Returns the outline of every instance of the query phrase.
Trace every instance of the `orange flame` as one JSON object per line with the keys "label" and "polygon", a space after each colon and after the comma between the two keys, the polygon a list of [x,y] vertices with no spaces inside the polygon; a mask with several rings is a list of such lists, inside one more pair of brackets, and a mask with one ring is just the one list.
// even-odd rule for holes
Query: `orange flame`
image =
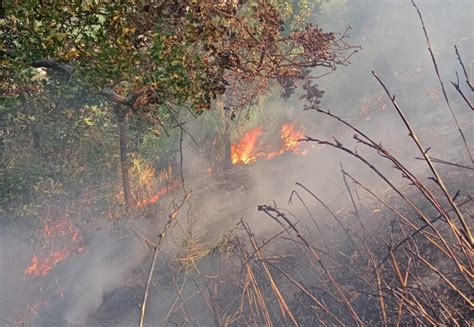
{"label": "orange flame", "polygon": [[286,152],[292,152],[299,155],[305,155],[308,153],[308,149],[301,150],[299,140],[304,138],[304,134],[301,130],[297,130],[294,124],[290,123],[284,123],[280,130],[280,146],[276,151],[274,147],[259,140],[263,133],[260,127],[255,128],[246,133],[236,144],[232,144],[231,149],[232,164],[247,164],[255,161],[259,158],[265,158],[269,160],[279,156]]}
{"label": "orange flame", "polygon": [[238,144],[231,144],[231,159],[233,164],[244,163],[242,164],[247,164],[256,160],[257,156],[255,151],[257,140],[262,134],[262,129],[258,127],[251,130],[244,135],[241,139]]}
{"label": "orange flame", "polygon": [[283,145],[283,146],[282,150],[287,151],[298,152],[299,142],[299,140],[304,138],[304,133],[301,131],[296,130],[294,125],[289,123],[287,123],[282,126],[281,131],[281,138]]}
{"label": "orange flame", "polygon": [[69,255],[68,251],[61,251],[57,250],[52,252],[49,257],[44,258],[43,260],[39,261],[37,256],[33,256],[31,262],[30,266],[27,267],[24,272],[24,276],[27,277],[40,276],[44,276],[48,274],[57,264],[65,259]]}
{"label": "orange flame", "polygon": [[159,188],[154,194],[149,197],[139,201],[135,204],[139,207],[143,207],[147,205],[156,203],[159,199],[160,197],[169,192],[176,189],[180,186],[180,182],[177,180],[173,180],[170,184]]}
{"label": "orange flame", "polygon": [[44,251],[38,255],[34,255],[29,266],[25,268],[23,275],[26,277],[45,276],[59,263],[67,258],[73,253],[77,253],[81,254],[87,252],[87,248],[82,245],[83,238],[79,230],[72,225],[67,219],[62,219],[56,221],[48,220],[44,226],[38,229],[37,234],[39,237],[44,238],[45,245],[42,250]]}

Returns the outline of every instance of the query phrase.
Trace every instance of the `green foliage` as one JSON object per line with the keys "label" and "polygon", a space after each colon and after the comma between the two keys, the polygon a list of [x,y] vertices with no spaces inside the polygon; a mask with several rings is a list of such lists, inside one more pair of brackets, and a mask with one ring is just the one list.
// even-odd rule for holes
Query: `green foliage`
{"label": "green foliage", "polygon": [[[58,208],[87,194],[89,190],[109,186],[104,203],[117,196],[117,181],[119,160],[115,117],[104,97],[132,113],[128,127],[130,158],[145,168],[151,162],[160,166],[176,153],[177,129],[170,129],[185,112],[201,113],[217,103],[223,103],[222,95],[226,92],[232,95],[232,111],[257,103],[274,84],[279,84],[288,96],[294,91],[297,82],[308,78],[312,69],[320,66],[333,69],[344,60],[341,56],[346,48],[339,43],[333,33],[325,33],[315,26],[304,24],[315,3],[308,1],[259,0],[234,2],[179,0],[145,3],[137,0],[121,1],[23,1],[7,0],[2,3],[5,14],[0,20],[0,107],[2,128],[0,170],[0,204],[9,210],[20,207],[26,216],[37,215],[50,205]],[[227,118],[218,111],[205,117],[201,134],[206,137],[221,132]],[[250,114],[255,124],[264,121],[271,112],[258,109]],[[250,126],[249,120],[237,119],[232,124]],[[96,195],[94,199],[96,205],[103,198]],[[248,115],[243,111],[236,114],[240,117]],[[51,201],[59,201],[60,206],[53,206]]]}
{"label": "green foliage", "polygon": [[88,84],[98,89],[108,86],[115,88],[121,93],[127,94],[144,87],[152,87],[157,93],[153,97],[164,98],[181,104],[191,97],[194,103],[205,104],[204,93],[199,90],[207,88],[209,74],[205,70],[195,40],[199,36],[204,40],[218,36],[212,30],[209,35],[202,34],[202,22],[190,12],[181,18],[175,18],[170,13],[163,15],[141,7],[139,1],[120,2],[72,1],[67,3],[57,2],[46,4],[35,1],[24,2],[20,5],[12,1],[7,1],[5,5],[7,16],[1,25],[8,33],[2,33],[3,44],[10,43],[13,57],[10,68],[14,69],[19,62],[27,66],[33,62],[47,58],[73,63],[76,71]]}
{"label": "green foliage", "polygon": [[[191,104],[197,112],[210,107],[210,102],[230,88],[240,93],[242,101],[233,105],[248,104],[267,89],[271,81],[276,81],[285,87],[291,86],[294,81],[307,77],[309,68],[321,66],[333,69],[344,59],[340,56],[347,46],[337,42],[333,33],[323,33],[319,28],[302,23],[311,13],[314,3],[307,1],[300,2],[259,0],[238,3],[228,2],[177,0],[145,5],[140,1],[77,1],[44,3],[33,1],[23,2],[19,5],[16,1],[5,1],[6,18],[1,20],[3,48],[13,60],[2,60],[2,65],[8,69],[20,65],[26,66],[46,59],[70,64],[75,68],[74,75],[80,76],[91,86],[99,90],[107,87],[122,95],[142,94],[136,105],[139,109],[151,105],[173,104]],[[71,70],[62,68],[70,75]]]}
{"label": "green foliage", "polygon": [[26,96],[16,101],[4,101],[0,107],[6,117],[0,163],[0,207],[4,208],[4,214],[8,217],[12,216],[43,217],[49,206],[59,210],[69,203],[74,202],[90,190],[115,181],[118,164],[117,147],[115,139],[115,127],[109,110],[103,107],[82,105],[78,107],[65,107],[53,100],[53,96],[48,92],[51,98]]}
{"label": "green foliage", "polygon": [[140,147],[139,152],[141,157],[159,167],[166,167],[170,159],[175,157],[178,150],[177,140],[179,137],[179,133],[180,133],[178,129],[171,129],[169,134],[164,134],[158,135],[154,133],[150,132],[146,132],[143,136],[143,140]]}

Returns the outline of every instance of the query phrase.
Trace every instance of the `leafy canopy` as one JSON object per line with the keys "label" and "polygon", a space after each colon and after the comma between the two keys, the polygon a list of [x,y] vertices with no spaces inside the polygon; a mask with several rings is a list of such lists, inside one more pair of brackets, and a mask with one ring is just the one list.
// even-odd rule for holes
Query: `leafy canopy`
{"label": "leafy canopy", "polygon": [[[198,112],[209,107],[211,101],[229,89],[239,94],[236,106],[251,103],[258,95],[267,90],[271,82],[276,80],[285,90],[287,95],[294,91],[296,81],[310,77],[310,69],[320,66],[335,69],[336,65],[345,63],[348,46],[335,33],[325,33],[316,26],[304,25],[298,20],[289,21],[285,15],[290,12],[285,1],[258,0],[246,1],[216,0],[126,1],[30,1],[4,1],[5,17],[0,20],[2,45],[2,68],[10,72],[29,66],[49,68],[64,75],[79,77],[98,92],[115,102],[125,104],[135,109],[150,110],[154,105],[173,104],[190,104]],[[19,80],[10,79],[10,85],[3,84],[2,88],[10,87]]]}

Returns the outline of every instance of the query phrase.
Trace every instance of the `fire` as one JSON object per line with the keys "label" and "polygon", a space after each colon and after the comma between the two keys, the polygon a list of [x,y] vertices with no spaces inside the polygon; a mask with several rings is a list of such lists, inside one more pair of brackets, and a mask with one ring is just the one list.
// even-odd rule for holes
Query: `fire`
{"label": "fire", "polygon": [[[171,165],[171,163],[160,171],[158,171],[150,164],[144,161],[135,160],[130,171],[133,181],[133,188],[132,193],[134,197],[133,201],[136,207],[140,208],[157,202],[164,195],[173,190],[177,189],[180,185],[180,181],[175,178]],[[120,192],[118,196],[122,197],[124,192]]]}
{"label": "fire", "polygon": [[37,235],[44,241],[44,245],[39,254],[32,257],[30,265],[26,267],[23,273],[24,277],[46,276],[57,264],[69,257],[72,253],[77,253],[81,254],[87,252],[87,248],[83,246],[83,238],[79,230],[72,225],[67,219],[62,219],[58,220],[48,220],[43,227],[37,230]]}
{"label": "fire", "polygon": [[42,260],[39,260],[37,256],[33,256],[30,266],[27,267],[24,272],[24,276],[28,277],[37,276],[44,276],[48,274],[57,264],[65,259],[68,255],[68,251],[62,251],[56,250],[58,251],[52,251],[50,255]]}
{"label": "fire", "polygon": [[299,140],[304,138],[304,133],[301,131],[296,130],[294,125],[289,123],[287,123],[282,126],[281,131],[281,139],[283,143],[283,150],[288,151],[294,151],[298,149],[299,141]]}
{"label": "fire", "polygon": [[173,190],[178,188],[180,184],[180,182],[176,180],[174,180],[168,185],[159,188],[154,194],[147,198],[138,201],[136,205],[139,207],[143,207],[147,205],[156,203],[159,199],[162,196]]}
{"label": "fire", "polygon": [[262,134],[262,129],[258,127],[253,129],[248,132],[243,136],[238,144],[231,144],[231,159],[233,164],[244,163],[242,164],[247,164],[251,162],[255,161],[258,155],[255,151],[257,140]]}
{"label": "fire", "polygon": [[280,130],[280,145],[276,150],[275,147],[260,140],[263,133],[260,127],[255,128],[246,133],[240,140],[239,142],[231,145],[231,158],[233,164],[247,164],[255,161],[259,158],[264,158],[269,160],[279,156],[286,152],[292,152],[299,155],[306,155],[309,149],[301,149],[299,140],[304,138],[304,134],[303,131],[297,129],[295,125],[291,123],[284,123]]}

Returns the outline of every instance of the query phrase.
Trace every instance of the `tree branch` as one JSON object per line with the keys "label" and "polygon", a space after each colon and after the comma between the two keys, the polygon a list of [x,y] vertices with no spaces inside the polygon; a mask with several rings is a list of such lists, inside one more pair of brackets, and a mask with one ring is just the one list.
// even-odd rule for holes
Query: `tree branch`
{"label": "tree branch", "polygon": [[470,87],[471,91],[474,92],[474,85],[470,82],[467,71],[466,70],[465,66],[462,60],[459,52],[457,46],[454,46],[456,55],[459,62],[461,66],[466,80],[466,84]]}
{"label": "tree branch", "polygon": [[31,62],[31,66],[35,68],[44,68],[52,70],[66,76],[69,76],[74,72],[75,68],[71,65],[50,59],[41,59],[32,63]]}
{"label": "tree branch", "polygon": [[[105,87],[98,93],[107,99],[111,102],[129,107],[133,109],[137,99],[145,93],[146,89],[140,91],[132,94],[126,97],[119,94],[109,87]],[[31,67],[38,68],[45,68],[59,73],[67,77],[73,74],[76,68],[69,64],[61,62],[51,59],[41,59],[30,63]],[[8,55],[10,53],[4,52]]]}

